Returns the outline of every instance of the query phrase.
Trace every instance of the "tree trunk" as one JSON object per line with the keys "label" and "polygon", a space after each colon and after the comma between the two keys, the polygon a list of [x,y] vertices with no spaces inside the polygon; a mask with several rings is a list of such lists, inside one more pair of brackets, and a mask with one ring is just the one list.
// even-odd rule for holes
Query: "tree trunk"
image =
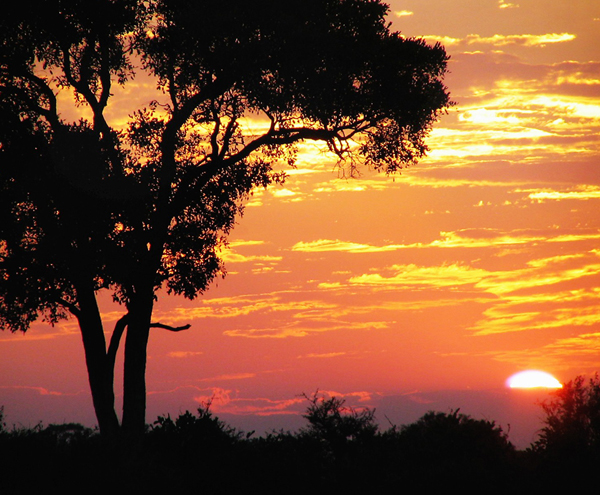
{"label": "tree trunk", "polygon": [[123,393],[123,410],[122,427],[125,438],[130,442],[135,442],[143,436],[146,424],[146,386],[145,382],[147,347],[152,314],[154,301],[153,287],[149,289],[139,292],[131,302],[129,308],[129,316],[125,345],[124,380]]}
{"label": "tree trunk", "polygon": [[112,378],[112,370],[109,370],[106,349],[106,344],[101,317],[93,289],[88,290],[78,287],[77,295],[80,311],[77,316],[82,337],[92,398],[101,436],[110,443],[116,441],[119,431],[119,423],[114,406],[114,386]]}

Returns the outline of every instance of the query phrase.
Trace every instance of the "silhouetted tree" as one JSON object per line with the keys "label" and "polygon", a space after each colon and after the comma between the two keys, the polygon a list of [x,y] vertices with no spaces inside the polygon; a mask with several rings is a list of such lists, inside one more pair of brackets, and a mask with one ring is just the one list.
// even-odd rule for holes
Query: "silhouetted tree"
{"label": "silhouetted tree", "polygon": [[537,467],[537,485],[549,488],[558,487],[579,490],[588,489],[588,475],[590,471],[596,469],[600,460],[600,377],[596,374],[586,382],[584,376],[579,376],[563,385],[563,387],[552,392],[552,397],[542,402],[541,406],[546,415],[544,422],[545,426],[541,429],[539,438],[532,447],[533,459]]}
{"label": "silhouetted tree", "polygon": [[[51,324],[74,315],[81,331],[94,406],[102,436],[115,438],[120,429],[130,437],[140,437],[145,427],[145,383],[146,349],[151,327],[174,329],[151,320],[158,289],[192,299],[203,292],[214,277],[225,272],[217,252],[252,188],[282,179],[273,167],[281,161],[293,166],[297,143],[307,140],[320,141],[336,154],[344,171],[352,175],[361,164],[390,174],[422,157],[427,149],[423,141],[437,117],[451,105],[443,79],[448,58],[443,47],[391,32],[385,18],[388,7],[378,0],[244,0],[192,2],[188,0],[101,0],[96,2],[51,0],[16,3],[0,17],[0,325],[12,331],[25,330],[40,316]],[[134,77],[134,62],[157,80],[162,104],[152,102],[134,112],[126,129],[112,128],[106,116],[114,84],[127,85]],[[107,345],[96,297],[99,290],[108,288],[125,310]],[[122,427],[114,410],[114,362],[120,339],[126,329]],[[91,117],[74,122],[64,120],[58,92],[74,95],[75,102],[88,110]],[[263,130],[246,131],[240,121],[251,114],[265,124]]]}
{"label": "silhouetted tree", "polygon": [[369,408],[359,410],[345,405],[345,400],[334,396],[326,398],[317,392],[310,397],[305,395],[305,397],[309,402],[306,412],[303,416],[310,424],[300,431],[333,444],[366,437],[371,437],[377,433],[378,427],[375,421],[375,411]]}
{"label": "silhouetted tree", "polygon": [[515,449],[501,428],[491,421],[474,419],[467,415],[459,413],[459,408],[451,413],[429,412],[414,423],[401,427],[399,433],[398,475],[403,482],[414,490],[429,493],[436,493],[444,489],[458,488],[469,493],[507,493],[513,482],[511,471]]}
{"label": "silhouetted tree", "polygon": [[540,437],[535,445],[537,449],[550,450],[566,450],[568,455],[579,453],[588,452],[592,450],[599,451],[600,447],[600,377],[596,374],[586,383],[584,376],[579,376],[552,392],[552,397],[543,401],[541,406],[546,415],[544,420],[545,426],[541,429]]}
{"label": "silhouetted tree", "polygon": [[298,435],[298,441],[307,443],[307,447],[313,446],[312,456],[319,460],[319,469],[315,476],[319,476],[320,493],[329,493],[333,491],[361,493],[372,487],[371,472],[371,457],[377,446],[377,435],[379,428],[375,420],[375,410],[367,407],[358,409],[346,405],[346,400],[334,396],[327,398],[317,392],[310,396],[305,396],[309,403],[303,416],[308,422],[308,426],[301,429]]}

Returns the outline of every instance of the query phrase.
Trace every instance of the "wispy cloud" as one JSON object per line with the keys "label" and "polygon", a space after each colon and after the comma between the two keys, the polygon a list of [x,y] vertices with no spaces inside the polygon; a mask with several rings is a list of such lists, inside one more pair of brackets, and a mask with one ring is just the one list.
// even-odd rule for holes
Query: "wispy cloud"
{"label": "wispy cloud", "polygon": [[600,332],[595,332],[578,334],[572,337],[558,338],[538,348],[520,348],[512,350],[490,351],[486,354],[501,362],[513,363],[521,367],[542,369],[573,370],[589,368],[597,368],[598,355],[600,351]]}
{"label": "wispy cloud", "polygon": [[297,357],[300,359],[305,358],[309,358],[326,359],[338,357],[343,356],[348,354],[347,352],[343,351],[344,352],[340,352],[318,353],[310,353],[305,355],[299,356]]}
{"label": "wispy cloud", "polygon": [[167,357],[180,359],[183,358],[187,358],[199,356],[205,354],[201,351],[172,351],[167,354]]}
{"label": "wispy cloud", "polygon": [[357,253],[368,253],[394,251],[402,248],[406,246],[400,245],[374,246],[373,245],[342,241],[338,239],[334,240],[324,239],[320,239],[315,241],[305,242],[301,241],[292,246],[292,251],[309,252],[328,252],[335,251]]}
{"label": "wispy cloud", "polygon": [[305,398],[299,397],[278,400],[261,397],[247,398],[237,397],[235,391],[216,387],[207,390],[204,394],[195,396],[194,400],[203,405],[210,404],[213,411],[217,413],[225,413],[237,415],[241,415],[252,414],[260,416],[264,416],[286,414],[298,414],[300,410],[299,405],[305,402]]}
{"label": "wispy cloud", "polygon": [[308,299],[299,301],[289,300],[290,295],[285,293],[265,295],[260,294],[235,297],[206,299],[201,301],[201,305],[193,307],[180,307],[168,312],[175,321],[188,321],[198,318],[234,318],[259,313],[294,312],[309,312],[334,306],[329,302],[316,299]]}
{"label": "wispy cloud", "polygon": [[577,35],[570,33],[548,33],[546,34],[516,34],[512,35],[498,34],[487,37],[476,34],[471,34],[463,38],[457,38],[445,36],[431,35],[425,35],[424,38],[435,40],[439,41],[446,45],[455,46],[467,46],[479,44],[486,45],[502,46],[511,45],[521,45],[529,47],[538,46],[543,46],[550,44],[573,41]]}
{"label": "wispy cloud", "polygon": [[393,265],[388,269],[394,273],[388,276],[377,273],[370,273],[350,278],[350,284],[359,285],[404,286],[419,286],[442,287],[455,286],[469,284],[475,284],[483,279],[488,273],[487,271],[456,263],[452,264],[436,266],[400,265]]}
{"label": "wispy cloud", "polygon": [[292,251],[309,252],[345,252],[358,254],[377,253],[387,252],[405,249],[438,248],[478,248],[501,247],[530,244],[544,242],[569,242],[600,239],[600,232],[596,231],[573,234],[559,234],[548,232],[518,232],[504,233],[489,229],[481,230],[465,230],[445,232],[440,232],[440,238],[427,243],[393,244],[378,246],[348,241],[322,239],[307,242],[301,241],[292,246]]}
{"label": "wispy cloud", "polygon": [[565,200],[581,200],[600,199],[600,187],[592,185],[582,185],[570,190],[562,191],[558,191],[550,189],[534,190],[518,190],[518,192],[524,192],[528,193],[528,198],[541,202],[547,200],[552,200],[556,201]]}
{"label": "wispy cloud", "polygon": [[242,380],[249,379],[257,377],[256,373],[235,373],[233,374],[229,374],[219,375],[214,377],[204,378],[198,381],[205,382],[221,381]]}
{"label": "wispy cloud", "polygon": [[[348,278],[344,281],[319,283],[319,288],[326,290],[354,291],[358,288],[396,291],[408,288],[421,295],[417,301],[403,305],[404,311],[419,310],[445,305],[438,293],[452,291],[453,299],[448,299],[449,305],[472,302],[488,306],[483,311],[480,319],[469,329],[478,336],[539,329],[590,326],[600,323],[599,289],[594,288],[600,279],[600,254],[595,249],[584,253],[557,255],[527,261],[520,266],[509,269],[497,269],[472,266],[464,262],[447,263],[439,265],[425,265],[409,264],[395,265]],[[393,312],[394,303],[378,304],[378,315],[386,308]],[[366,305],[364,309],[366,315],[376,310]],[[340,314],[344,314],[344,310],[340,308]]]}
{"label": "wispy cloud", "polygon": [[76,396],[86,392],[81,391],[73,393],[68,393],[54,390],[50,390],[44,387],[15,385],[11,386],[0,386],[0,389],[9,390],[31,391],[43,396]]}
{"label": "wispy cloud", "polygon": [[231,337],[242,337],[254,339],[279,339],[291,337],[305,337],[312,334],[337,331],[364,330],[371,330],[388,328],[391,322],[383,321],[340,321],[333,323],[316,321],[312,326],[298,322],[294,322],[271,328],[250,328],[230,330],[225,331],[224,334]]}

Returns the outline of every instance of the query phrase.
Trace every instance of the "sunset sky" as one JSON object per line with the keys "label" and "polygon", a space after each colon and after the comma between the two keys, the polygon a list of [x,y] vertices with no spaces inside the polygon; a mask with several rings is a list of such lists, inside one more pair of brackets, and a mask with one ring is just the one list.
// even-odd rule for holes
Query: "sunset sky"
{"label": "sunset sky", "polygon": [[[504,383],[511,374],[528,369],[546,370],[562,382],[600,370],[600,2],[591,0],[398,0],[389,2],[391,29],[443,43],[451,57],[446,82],[456,106],[436,125],[427,142],[431,151],[420,163],[391,178],[365,169],[359,179],[339,178],[334,158],[308,142],[284,185],[255,191],[223,254],[228,274],[195,301],[161,295],[155,310],[155,322],[193,327],[177,334],[154,328],[147,355],[148,422],[163,414],[193,410],[212,398],[212,411],[231,424],[245,429],[298,428],[306,402],[300,395],[319,391],[346,398],[348,405],[376,408],[382,426],[412,422],[428,410],[454,410],[497,421],[521,448],[533,440],[543,412],[534,402],[547,396],[547,392],[510,390]],[[38,322],[25,334],[0,333],[0,399],[9,425],[73,421],[95,425],[80,336],[74,319],[53,327]],[[143,105],[153,98],[152,85],[139,82],[114,95],[117,101]],[[107,331],[123,313],[103,296]],[[117,127],[128,111],[115,108],[108,115]],[[116,375],[119,397],[122,373]]]}

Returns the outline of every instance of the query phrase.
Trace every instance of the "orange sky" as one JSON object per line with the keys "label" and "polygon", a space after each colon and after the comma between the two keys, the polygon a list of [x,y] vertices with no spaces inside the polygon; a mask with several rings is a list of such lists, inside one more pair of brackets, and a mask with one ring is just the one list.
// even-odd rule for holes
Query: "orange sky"
{"label": "orange sky", "polygon": [[[378,418],[405,424],[431,409],[461,408],[462,412],[512,425],[511,439],[523,446],[530,442],[542,411],[532,403],[546,393],[510,391],[503,386],[508,375],[530,367],[546,371],[563,381],[600,369],[600,3],[594,0],[399,0],[390,2],[392,27],[406,35],[442,41],[451,57],[448,85],[457,106],[436,126],[428,142],[431,150],[427,159],[392,179],[367,170],[356,181],[338,178],[333,158],[309,143],[285,185],[255,192],[230,239],[230,248],[223,253],[229,275],[196,301],[161,297],[154,320],[172,324],[193,324],[190,330],[176,334],[156,329],[151,336],[148,366],[148,421],[164,413],[177,414],[213,397],[213,411],[233,424],[248,428],[296,427],[306,402],[297,395],[321,390],[343,396],[353,405],[376,407]],[[36,424],[38,420],[94,422],[81,343],[75,321],[51,328],[38,323],[25,335],[0,334],[0,399],[9,423]],[[139,85],[114,97],[130,104],[149,102],[152,85]],[[106,320],[114,323],[121,313],[105,299]],[[124,113],[118,108],[111,115],[116,126]]]}

